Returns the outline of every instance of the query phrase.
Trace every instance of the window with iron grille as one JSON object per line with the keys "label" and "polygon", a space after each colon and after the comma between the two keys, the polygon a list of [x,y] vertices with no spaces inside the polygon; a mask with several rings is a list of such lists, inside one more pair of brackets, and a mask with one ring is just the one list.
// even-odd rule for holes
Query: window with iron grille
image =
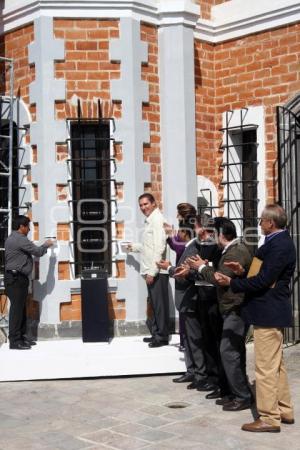
{"label": "window with iron grille", "polygon": [[75,276],[80,276],[85,269],[97,269],[104,270],[110,275],[112,270],[111,227],[111,190],[110,125],[109,121],[102,120],[93,122],[81,121],[71,124],[71,136],[70,140],[72,177],[70,181],[73,209],[74,262],[75,268]]}
{"label": "window with iron grille", "polygon": [[222,147],[225,153],[222,166],[224,169],[224,175],[222,184],[224,187],[224,215],[233,220],[236,226],[238,235],[243,236],[245,240],[253,250],[258,240],[258,188],[257,169],[258,165],[257,152],[257,125],[249,125],[245,126],[241,125],[240,127],[226,127],[221,130],[225,133],[224,145]]}

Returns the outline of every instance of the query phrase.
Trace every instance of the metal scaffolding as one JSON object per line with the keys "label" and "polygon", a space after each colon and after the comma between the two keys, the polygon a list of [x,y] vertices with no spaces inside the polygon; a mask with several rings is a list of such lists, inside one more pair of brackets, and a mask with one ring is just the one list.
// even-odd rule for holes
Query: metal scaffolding
{"label": "metal scaffolding", "polygon": [[[14,141],[13,137],[14,131],[13,113],[14,109],[14,69],[13,60],[8,58],[0,57],[1,74],[0,89],[0,162],[0,252],[0,294],[4,294],[4,242],[6,238],[11,231],[12,225],[13,191],[13,149]],[[0,327],[5,327],[7,324],[7,319],[5,315],[6,304],[1,304],[0,313]],[[8,82],[8,90],[5,90]],[[8,95],[5,94],[8,91]]]}

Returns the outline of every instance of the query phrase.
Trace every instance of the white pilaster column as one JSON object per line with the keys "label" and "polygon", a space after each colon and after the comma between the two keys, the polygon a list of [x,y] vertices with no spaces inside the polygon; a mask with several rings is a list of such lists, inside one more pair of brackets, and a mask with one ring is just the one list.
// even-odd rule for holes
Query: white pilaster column
{"label": "white pilaster column", "polygon": [[199,6],[188,0],[180,0],[174,1],[160,0],[159,55],[161,119],[161,140],[163,184],[163,203],[164,215],[170,220],[175,220],[177,203],[186,201],[196,205],[197,192],[196,173],[195,126],[195,98],[194,45],[194,29],[200,12]]}

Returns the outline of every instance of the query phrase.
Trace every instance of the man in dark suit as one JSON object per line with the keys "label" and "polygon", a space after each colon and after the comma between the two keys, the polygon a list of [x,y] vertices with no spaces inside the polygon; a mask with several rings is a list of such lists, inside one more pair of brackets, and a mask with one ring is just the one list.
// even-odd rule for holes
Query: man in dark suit
{"label": "man in dark suit", "polygon": [[[207,281],[202,279],[201,275],[199,276],[198,271],[193,271],[198,295],[197,310],[203,337],[203,347],[206,360],[207,371],[209,379],[218,387],[206,395],[206,399],[215,399],[228,393],[228,387],[220,355],[220,345],[223,325],[223,321],[218,306],[217,293],[215,285]],[[204,216],[203,217],[197,216],[195,224],[195,232],[198,238],[199,256],[216,270],[223,251],[217,244],[214,237],[214,219]],[[187,259],[186,263],[194,261],[198,257],[192,257]]]}
{"label": "man in dark suit", "polygon": [[203,345],[203,338],[200,321],[198,313],[198,294],[193,276],[185,278],[176,278],[176,269],[181,266],[188,257],[199,253],[199,246],[198,239],[192,239],[194,232],[194,226],[189,222],[181,222],[179,227],[178,234],[182,242],[185,242],[185,248],[178,262],[176,267],[171,265],[169,261],[162,261],[157,264],[160,269],[167,269],[170,276],[175,276],[175,306],[182,316],[184,323],[184,331],[183,338],[185,350],[186,373],[180,377],[172,380],[177,383],[192,382],[186,387],[189,389],[208,390],[212,390],[215,386],[209,378],[207,373],[206,360]]}
{"label": "man in dark suit", "polygon": [[[220,348],[221,357],[224,369],[231,394],[230,396],[225,396],[215,402],[223,406],[223,410],[228,411],[238,411],[249,408],[252,402],[252,396],[248,384],[246,374],[246,357],[245,340],[247,329],[245,322],[241,317],[241,305],[245,295],[234,293],[230,288],[218,286],[217,293],[220,311],[223,319],[223,327]],[[249,251],[245,245],[237,237],[235,225],[229,219],[221,217],[217,217],[214,222],[218,243],[223,249],[221,258],[218,264],[218,271],[228,275],[234,276],[233,271],[225,265],[227,261],[238,261],[242,267],[248,270],[251,260],[251,256]],[[214,268],[207,265],[205,260],[198,257],[193,262],[189,262],[190,267],[198,270],[202,278],[210,283],[216,284]]]}
{"label": "man in dark suit", "polygon": [[[292,309],[290,299],[289,283],[295,269],[296,259],[295,247],[291,238],[285,229],[287,222],[287,217],[283,208],[278,205],[272,204],[264,208],[260,221],[260,225],[266,241],[256,252],[256,256],[262,263],[257,274],[248,278],[237,278],[233,279],[216,274],[217,281],[224,286],[229,285],[234,293],[247,293],[242,313],[247,323],[254,325],[255,368],[256,380],[256,395],[257,409],[260,417],[256,421],[242,426],[242,430],[254,432],[280,432],[280,422],[290,424],[294,423],[294,416],[289,389],[286,371],[284,365],[282,353],[283,337],[283,328],[292,326]],[[231,268],[242,277],[243,273],[242,268],[237,265],[231,264]]]}

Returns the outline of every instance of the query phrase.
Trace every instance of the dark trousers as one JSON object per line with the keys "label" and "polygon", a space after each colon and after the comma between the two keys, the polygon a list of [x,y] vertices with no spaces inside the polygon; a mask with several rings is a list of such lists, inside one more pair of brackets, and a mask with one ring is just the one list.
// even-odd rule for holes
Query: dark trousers
{"label": "dark trousers", "polygon": [[184,336],[185,332],[184,319],[181,313],[179,311],[179,328],[180,342],[180,346],[183,347],[184,347]]}
{"label": "dark trousers", "polygon": [[29,282],[28,278],[24,275],[20,274],[16,274],[6,273],[4,281],[5,285],[6,293],[10,301],[9,320],[9,338],[10,344],[21,343],[26,333],[26,302],[28,294],[28,290]]}
{"label": "dark trousers", "polygon": [[207,372],[209,381],[218,384],[224,394],[228,393],[228,387],[226,377],[221,359],[220,348],[223,325],[223,320],[219,311],[219,307],[217,299],[217,295],[215,287],[205,286],[198,286],[198,315],[203,337],[203,349],[206,361]]}
{"label": "dark trousers", "polygon": [[147,318],[147,325],[151,334],[155,341],[168,341],[169,337],[169,299],[168,288],[169,276],[166,274],[158,274],[151,285],[147,285],[150,305],[152,306],[153,315],[151,319]]}
{"label": "dark trousers", "polygon": [[245,341],[247,330],[246,324],[240,316],[239,312],[233,311],[223,315],[223,327],[220,351],[223,365],[230,390],[233,396],[239,400],[246,401],[251,400],[251,395],[246,374],[246,350]]}
{"label": "dark trousers", "polygon": [[198,381],[203,381],[207,380],[207,375],[206,362],[205,358],[204,351],[203,335],[199,318],[196,313],[196,311],[191,311],[189,312],[183,312],[181,313],[184,320],[185,333],[184,334],[185,358],[187,373],[194,375],[195,379]]}

